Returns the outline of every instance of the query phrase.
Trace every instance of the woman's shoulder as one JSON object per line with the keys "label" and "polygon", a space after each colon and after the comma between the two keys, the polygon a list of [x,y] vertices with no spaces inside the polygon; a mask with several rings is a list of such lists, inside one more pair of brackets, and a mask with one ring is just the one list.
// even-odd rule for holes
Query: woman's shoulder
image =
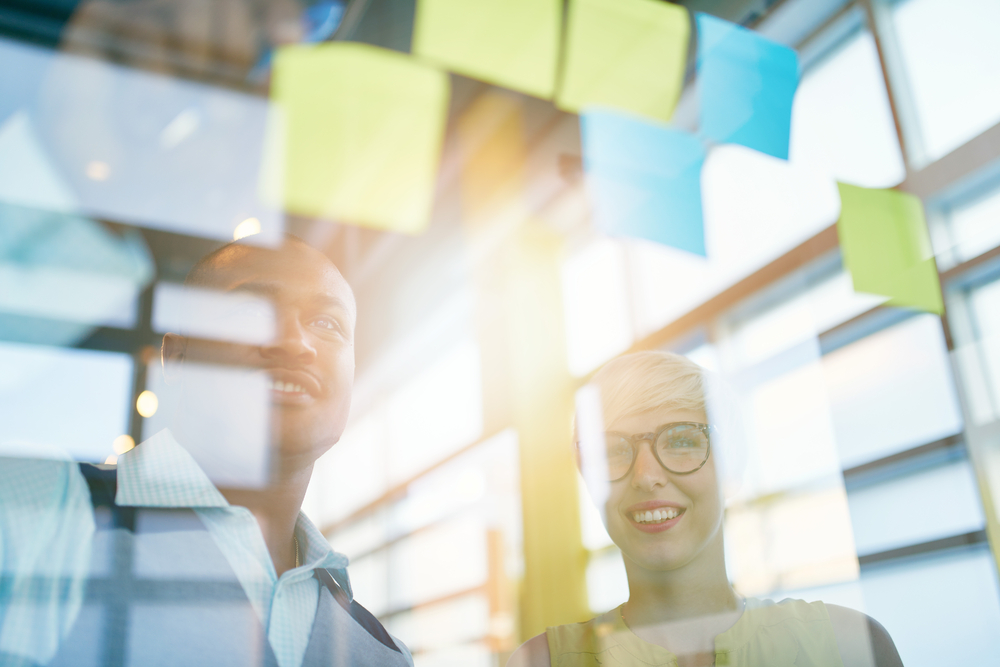
{"label": "woman's shoulder", "polygon": [[797,634],[799,641],[809,638],[816,640],[816,635],[826,635],[834,643],[844,665],[862,665],[874,667],[895,667],[902,664],[890,635],[880,623],[863,612],[841,606],[818,601],[811,602],[795,599],[786,599],[778,601],[748,599],[747,609],[753,613],[757,626],[783,626]]}
{"label": "woman's shoulder", "polygon": [[515,650],[506,663],[507,667],[551,667],[551,662],[549,652],[549,647],[547,637],[547,633],[542,633],[530,639]]}
{"label": "woman's shoulder", "polygon": [[828,604],[826,606],[842,658],[845,665],[873,665],[877,667],[902,667],[902,663],[893,641],[887,630],[875,619],[862,612],[838,605]]}
{"label": "woman's shoulder", "polygon": [[606,648],[604,639],[614,632],[614,621],[618,617],[616,609],[587,621],[550,627],[544,632],[530,639],[515,651],[507,663],[508,667],[552,667],[552,655],[560,656],[567,653],[574,654],[577,660],[582,660],[585,654],[596,655]]}

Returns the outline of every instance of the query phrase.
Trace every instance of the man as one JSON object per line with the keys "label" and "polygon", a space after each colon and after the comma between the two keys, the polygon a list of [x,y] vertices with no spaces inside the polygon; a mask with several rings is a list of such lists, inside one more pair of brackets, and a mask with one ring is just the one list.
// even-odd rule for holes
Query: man
{"label": "man", "polygon": [[[408,650],[352,599],[345,557],[336,553],[300,510],[315,460],[339,440],[348,418],[354,370],[353,336],[357,309],[350,287],[328,258],[298,239],[289,238],[276,250],[231,243],[198,262],[186,284],[228,293],[248,293],[266,298],[273,306],[274,336],[256,345],[203,340],[174,333],[164,335],[162,357],[166,379],[180,388],[181,399],[175,424],[120,457],[116,472],[83,465],[95,509],[93,536],[67,535],[68,525],[87,525],[79,500],[66,501],[83,488],[71,471],[46,472],[56,491],[31,502],[74,512],[81,519],[67,521],[64,514],[51,531],[34,531],[36,560],[21,555],[14,563],[16,590],[29,591],[26,580],[51,573],[45,562],[65,564],[56,577],[70,582],[25,592],[20,599],[0,596],[0,661],[18,654],[29,663],[78,665],[221,664],[290,667],[337,664],[412,665]],[[243,406],[247,411],[269,407],[269,465],[262,483],[218,488],[198,463],[211,444],[198,434],[209,425],[185,417],[206,407],[185,402],[203,375],[193,372],[198,367],[266,373],[270,406]],[[16,606],[27,603],[35,617],[48,628],[31,649],[17,651],[2,640]],[[83,560],[90,579],[78,586]],[[227,396],[218,396],[218,413],[225,413]],[[0,554],[0,564],[7,573],[9,559]]]}

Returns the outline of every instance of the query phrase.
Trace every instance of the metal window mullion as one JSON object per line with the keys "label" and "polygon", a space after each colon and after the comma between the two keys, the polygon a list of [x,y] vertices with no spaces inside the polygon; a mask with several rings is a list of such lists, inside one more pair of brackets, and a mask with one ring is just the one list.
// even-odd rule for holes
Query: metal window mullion
{"label": "metal window mullion", "polygon": [[926,165],[926,154],[917,117],[916,106],[905,70],[889,8],[884,0],[858,0],[858,4],[864,10],[868,26],[872,35],[877,51],[896,132],[907,175]]}

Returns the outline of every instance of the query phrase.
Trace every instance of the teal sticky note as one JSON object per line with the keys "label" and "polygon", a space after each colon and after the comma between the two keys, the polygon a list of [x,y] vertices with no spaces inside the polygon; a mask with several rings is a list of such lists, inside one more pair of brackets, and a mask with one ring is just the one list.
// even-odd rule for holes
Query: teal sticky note
{"label": "teal sticky note", "polygon": [[739,144],[781,159],[788,158],[792,105],[799,78],[797,53],[792,49],[771,41],[750,30],[707,14],[699,13],[696,17],[698,31],[697,86],[700,109],[700,134],[716,142]]}
{"label": "teal sticky note", "polygon": [[691,134],[656,123],[606,110],[591,110],[581,116],[584,167],[588,192],[591,197],[596,225],[607,234],[647,239],[700,255],[706,256],[703,222],[700,180],[706,153],[701,141]]}
{"label": "teal sticky note", "polygon": [[933,255],[922,203],[918,197],[891,189],[869,189],[840,183],[841,213],[838,223],[838,232],[844,264],[851,276],[855,291],[890,297],[887,304],[913,308],[939,314],[943,314],[943,303],[938,271]]}

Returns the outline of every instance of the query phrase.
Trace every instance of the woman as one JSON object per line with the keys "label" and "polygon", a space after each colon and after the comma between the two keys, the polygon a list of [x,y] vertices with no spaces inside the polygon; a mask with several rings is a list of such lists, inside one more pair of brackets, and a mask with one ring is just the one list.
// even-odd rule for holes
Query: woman
{"label": "woman", "polygon": [[600,391],[605,429],[609,486],[605,511],[607,532],[623,553],[630,598],[622,606],[585,623],[554,627],[524,643],[512,656],[508,667],[588,665],[618,666],[645,665],[701,666],[858,665],[881,667],[901,664],[892,640],[880,624],[860,612],[837,606],[788,599],[778,603],[739,596],[730,583],[725,568],[722,525],[724,504],[719,479],[719,454],[707,416],[704,371],[683,356],[661,352],[644,352],[617,358],[599,371],[593,381]]}

